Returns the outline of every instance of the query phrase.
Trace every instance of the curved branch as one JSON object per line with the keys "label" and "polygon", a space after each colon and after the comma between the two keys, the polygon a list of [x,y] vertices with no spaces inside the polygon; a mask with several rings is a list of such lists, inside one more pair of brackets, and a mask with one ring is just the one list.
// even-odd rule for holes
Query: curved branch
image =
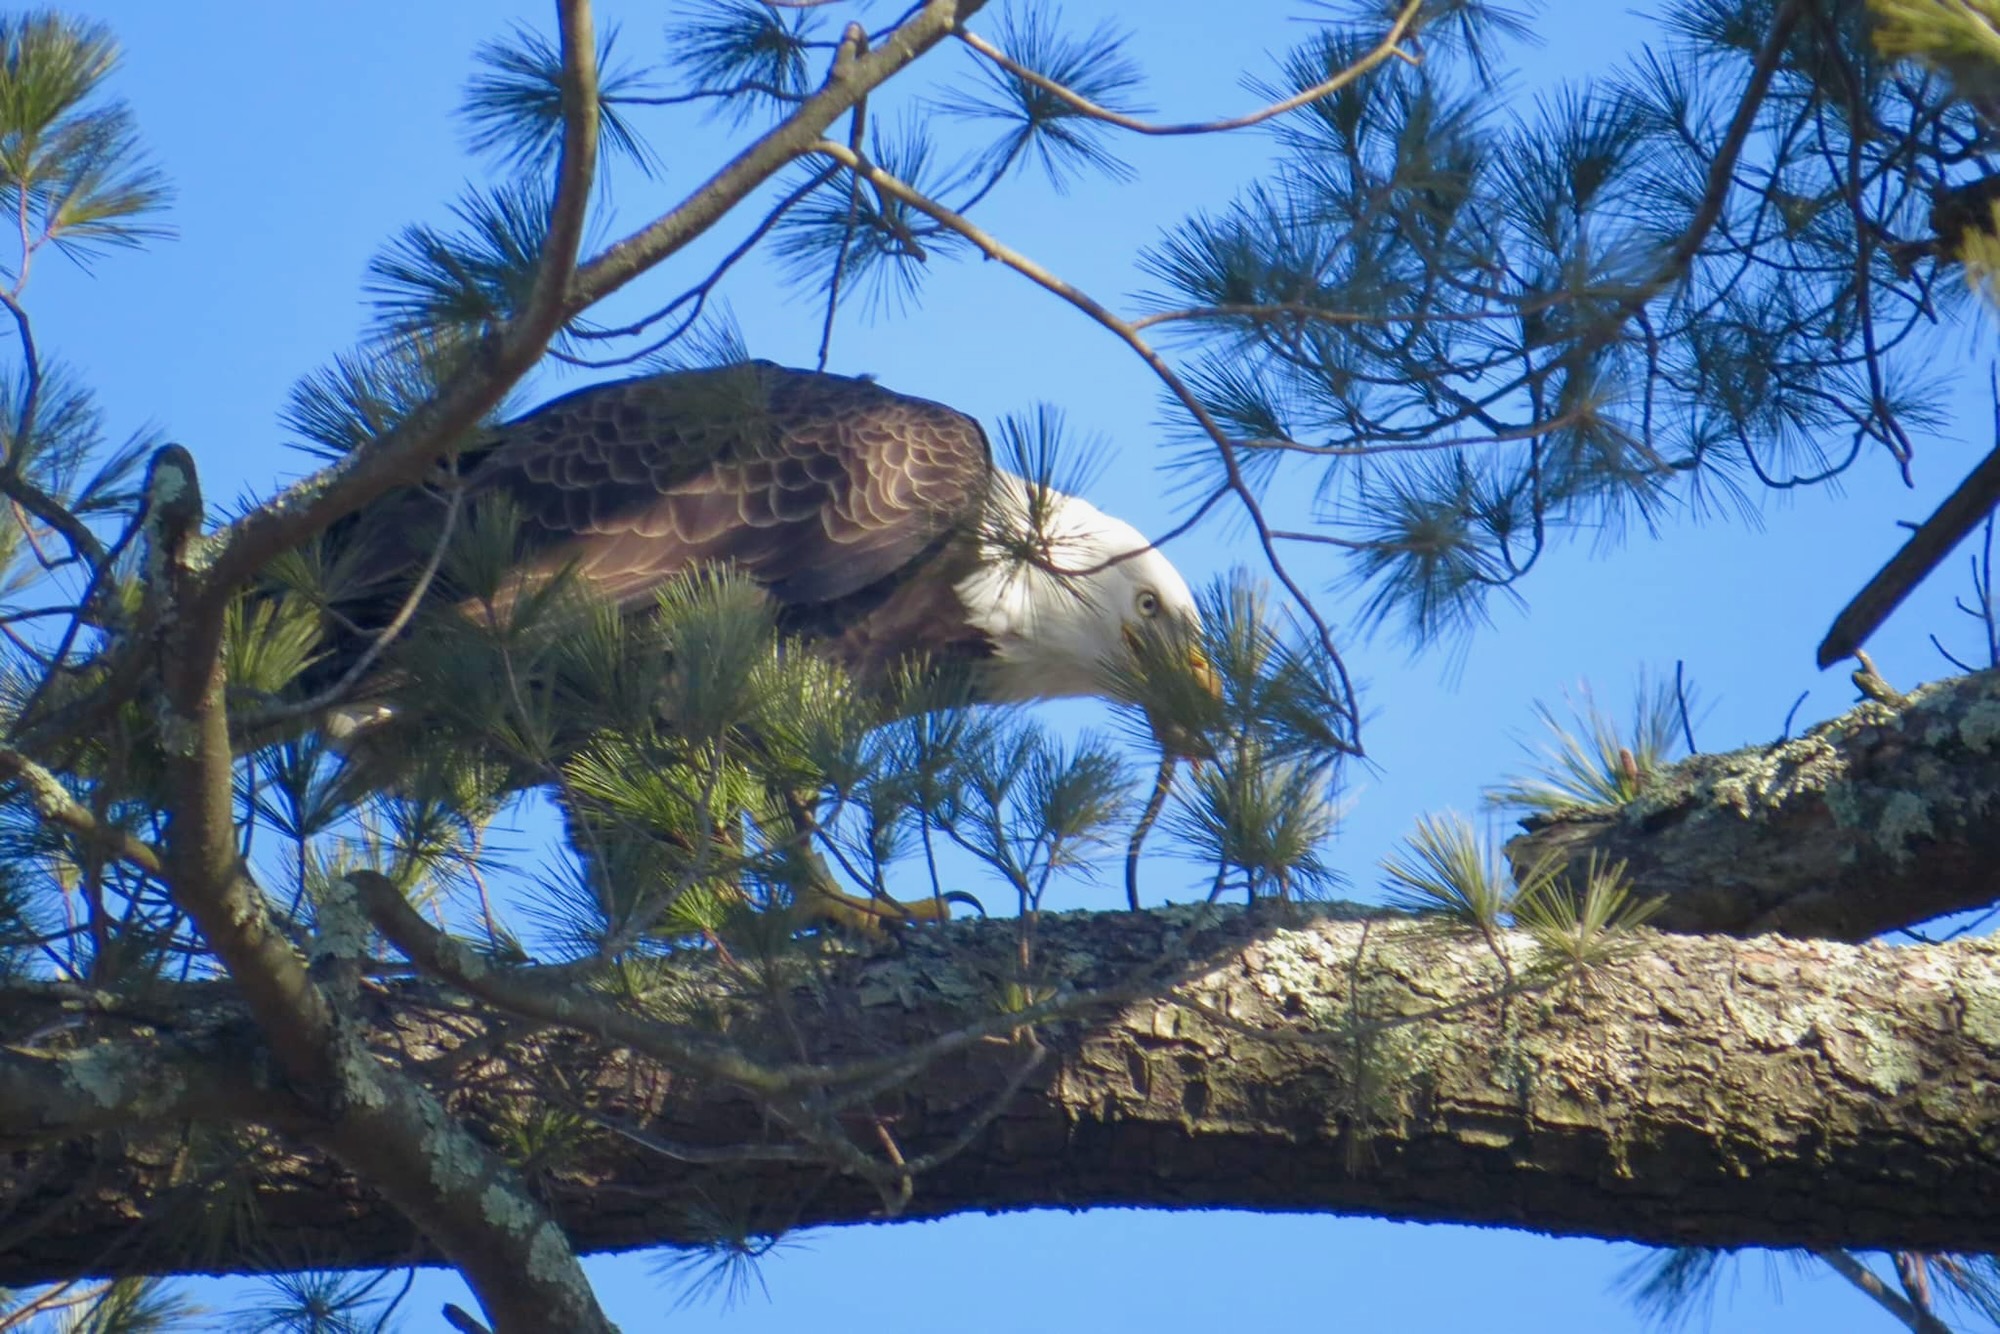
{"label": "curved branch", "polygon": [[960,27],[952,34],[964,44],[1010,74],[1051,95],[1086,117],[1141,135],[1170,137],[1220,133],[1251,127],[1301,108],[1342,89],[1394,56],[1409,59],[1399,46],[1415,26],[1423,0],[1406,0],[1387,32],[1373,49],[1332,76],[1289,97],[1241,116],[1200,122],[1156,124],[1105,108],[1059,82],[1017,62],[981,37]]}
{"label": "curved branch", "polygon": [[0,779],[18,783],[43,819],[68,831],[83,840],[103,847],[113,856],[154,877],[162,873],[164,863],[160,850],[124,829],[103,824],[75,798],[54,773],[11,747],[0,746]]}
{"label": "curved branch", "polygon": [[736,156],[673,209],[612,246],[580,268],[570,294],[569,314],[578,313],[672,255],[716,222],[783,166],[809,152],[829,127],[879,85],[946,38],[961,22],[982,8],[986,0],[925,0],[916,13],[886,34],[867,52],[836,62],[827,83],[776,126]]}
{"label": "curved branch", "polygon": [[[242,994],[281,1071],[323,1115],[324,1124],[307,1127],[313,1142],[380,1190],[464,1275],[500,1334],[559,1329],[604,1334],[612,1330],[567,1239],[536,1197],[495,1152],[477,1140],[415,1079],[382,1066],[362,1043],[341,993],[301,959],[242,865],[235,840],[234,763],[224,691],[221,611],[237,586],[272,557],[429,463],[431,454],[480,417],[537,359],[562,323],[596,166],[598,125],[596,46],[589,0],[557,0],[564,122],[555,196],[531,294],[521,312],[486,339],[473,363],[400,427],[305,485],[301,503],[264,503],[222,534],[212,562],[197,554],[203,509],[194,459],[178,446],[156,452],[147,480],[148,604],[156,614],[169,820],[166,872],[173,899],[192,919]],[[343,955],[327,973],[335,979],[359,961]]]}

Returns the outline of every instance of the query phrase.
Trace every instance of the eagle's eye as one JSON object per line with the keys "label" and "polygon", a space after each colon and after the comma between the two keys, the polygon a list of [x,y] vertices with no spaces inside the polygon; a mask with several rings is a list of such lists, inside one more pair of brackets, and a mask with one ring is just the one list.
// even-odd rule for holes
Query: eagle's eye
{"label": "eagle's eye", "polygon": [[1136,609],[1140,616],[1147,618],[1152,618],[1158,615],[1161,609],[1161,604],[1158,594],[1149,589],[1139,591],[1136,598]]}

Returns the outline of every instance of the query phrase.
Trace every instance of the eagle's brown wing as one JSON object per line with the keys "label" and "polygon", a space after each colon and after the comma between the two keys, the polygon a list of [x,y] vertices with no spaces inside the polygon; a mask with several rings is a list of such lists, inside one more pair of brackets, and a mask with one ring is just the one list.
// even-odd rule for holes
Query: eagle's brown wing
{"label": "eagle's brown wing", "polygon": [[622,603],[637,602],[677,574],[703,562],[732,564],[788,604],[823,603],[851,595],[894,574],[977,511],[992,467],[987,440],[977,422],[942,405],[893,393],[868,381],[747,362],[736,366],[666,374],[591,387],[560,398],[503,427],[467,474],[471,504],[496,494],[508,496],[521,513],[528,574],[570,566],[588,588]]}

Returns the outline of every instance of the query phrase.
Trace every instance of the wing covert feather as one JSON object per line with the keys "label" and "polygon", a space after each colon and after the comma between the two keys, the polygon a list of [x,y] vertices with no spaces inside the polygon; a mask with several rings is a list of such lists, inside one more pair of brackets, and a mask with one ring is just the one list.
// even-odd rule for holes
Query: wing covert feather
{"label": "wing covert feather", "polygon": [[621,381],[577,391],[499,429],[468,477],[474,502],[483,494],[509,494],[522,511],[534,567],[551,570],[572,563],[582,579],[613,599],[634,602],[698,562],[731,563],[788,603],[821,603],[849,596],[895,573],[976,512],[990,473],[990,448],[977,422],[940,404],[892,393],[869,381],[749,363]]}

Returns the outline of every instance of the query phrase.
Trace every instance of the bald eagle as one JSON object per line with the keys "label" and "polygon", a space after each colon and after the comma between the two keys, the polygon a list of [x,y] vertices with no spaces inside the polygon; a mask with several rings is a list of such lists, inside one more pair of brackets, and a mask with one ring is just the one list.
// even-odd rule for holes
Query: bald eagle
{"label": "bald eagle", "polygon": [[[996,466],[986,434],[975,420],[944,405],[890,391],[869,380],[749,362],[646,376],[579,389],[487,433],[457,456],[461,505],[508,503],[519,517],[516,588],[565,571],[589,594],[635,612],[652,606],[661,587],[695,569],[726,566],[756,582],[774,602],[780,632],[838,661],[863,688],[878,687],[909,660],[967,667],[975,699],[998,702],[1085,695],[1119,696],[1147,631],[1160,628],[1186,650],[1188,670],[1212,692],[1215,678],[1196,644],[1197,604],[1180,572],[1135,529],[1080,498],[1051,491]],[[442,507],[436,489],[414,488],[387,498],[330,534],[335,551],[359,552],[360,584],[374,590],[365,609],[335,607],[344,638],[318,669],[322,678],[363,653],[429,556]]]}

